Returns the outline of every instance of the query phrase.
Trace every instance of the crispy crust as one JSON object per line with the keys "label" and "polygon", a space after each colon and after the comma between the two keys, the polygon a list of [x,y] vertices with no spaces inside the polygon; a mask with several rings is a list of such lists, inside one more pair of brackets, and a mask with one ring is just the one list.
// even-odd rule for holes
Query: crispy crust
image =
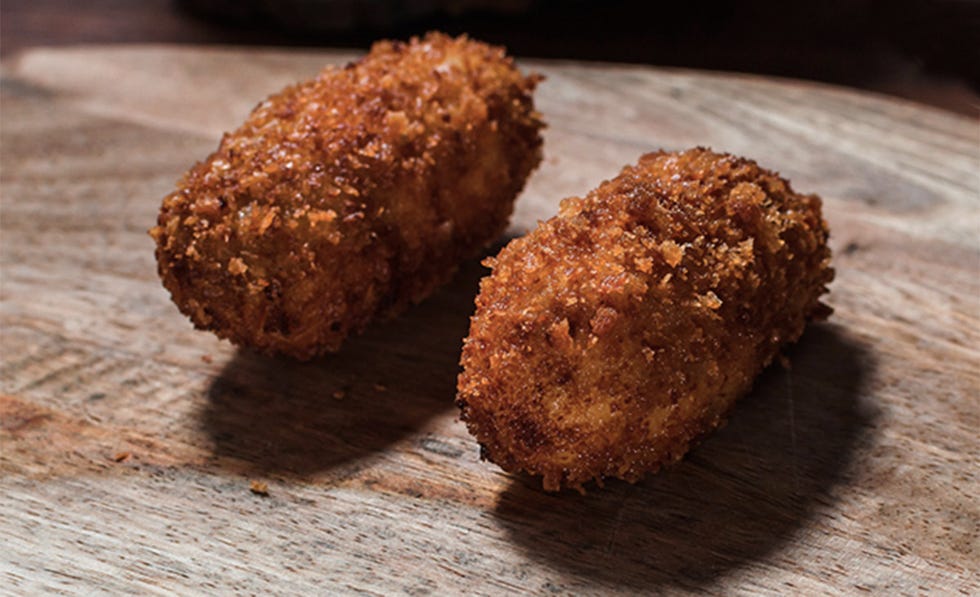
{"label": "crispy crust", "polygon": [[451,277],[460,261],[475,254],[505,229],[515,198],[541,157],[541,122],[530,97],[540,76],[522,76],[501,48],[434,33],[407,43],[379,41],[365,58],[342,69],[329,67],[314,79],[287,88],[258,105],[241,128],[223,138],[217,151],[185,174],[176,191],[164,198],[157,226],[150,231],[157,242],[159,272],[176,305],[198,326],[244,346],[305,359],[337,348],[348,334],[362,330],[372,318],[393,314],[422,299]]}
{"label": "crispy crust", "polygon": [[682,457],[696,439],[718,427],[733,404],[785,344],[798,340],[808,319],[827,316],[829,310],[818,301],[833,276],[819,197],[794,193],[787,181],[751,161],[699,148],[679,153],[650,153],[584,197],[564,199],[558,215],[505,247],[495,259],[487,260],[494,272],[483,280],[463,352],[457,400],[468,428],[481,444],[483,456],[509,471],[541,475],[545,489],[582,488],[583,483],[611,476],[632,482]]}

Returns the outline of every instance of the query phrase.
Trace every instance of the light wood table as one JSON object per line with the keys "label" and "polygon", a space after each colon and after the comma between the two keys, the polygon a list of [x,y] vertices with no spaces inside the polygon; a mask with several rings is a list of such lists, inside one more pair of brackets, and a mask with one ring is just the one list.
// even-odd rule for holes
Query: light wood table
{"label": "light wood table", "polygon": [[[2,116],[0,499],[0,592],[249,593],[489,594],[514,592],[561,593],[979,594],[980,496],[980,150],[977,121],[897,101],[800,82],[634,67],[549,62],[523,64],[548,76],[536,97],[547,122],[546,159],[520,199],[510,234],[520,234],[554,213],[561,197],[584,193],[647,150],[703,145],[752,157],[789,177],[797,189],[823,195],[838,275],[827,300],[837,311],[828,323],[812,326],[788,355],[792,367],[768,370],[728,423],[673,469],[634,486],[614,482],[585,496],[542,494],[536,481],[512,477],[481,460],[453,405],[458,356],[482,267],[469,262],[450,286],[406,315],[347,343],[341,353],[306,364],[253,356],[192,328],[159,284],[149,235],[159,203],[183,170],[208,153],[265,95],[350,54],[120,46],[31,51],[3,65]],[[268,496],[251,492],[251,482],[267,483]]]}

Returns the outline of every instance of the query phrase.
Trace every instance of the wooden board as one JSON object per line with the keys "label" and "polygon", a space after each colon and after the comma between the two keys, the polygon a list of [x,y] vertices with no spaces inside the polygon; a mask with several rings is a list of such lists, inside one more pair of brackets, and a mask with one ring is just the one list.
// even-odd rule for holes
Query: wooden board
{"label": "wooden board", "polygon": [[[308,364],[253,356],[190,327],[158,282],[148,229],[163,197],[184,169],[205,155],[264,95],[351,54],[119,46],[32,51],[4,65],[2,85],[2,349],[0,453],[0,590],[23,594],[41,591],[435,594],[562,593],[978,594],[980,479],[980,220],[978,122],[914,105],[807,83],[613,65],[525,63],[548,76],[537,97],[548,124],[545,162],[519,201],[510,235],[521,234],[555,212],[559,199],[587,191],[647,150],[704,145],[752,157],[792,178],[797,189],[824,195],[838,274],[828,301],[837,311],[828,324],[814,325],[788,354],[793,367],[768,370],[728,423],[675,468],[635,486],[614,482],[585,496],[543,494],[535,481],[510,476],[483,461],[452,406],[459,349],[482,268],[474,261],[443,291],[395,322],[376,326],[337,354]],[[267,497],[250,491],[252,481],[268,484]]]}

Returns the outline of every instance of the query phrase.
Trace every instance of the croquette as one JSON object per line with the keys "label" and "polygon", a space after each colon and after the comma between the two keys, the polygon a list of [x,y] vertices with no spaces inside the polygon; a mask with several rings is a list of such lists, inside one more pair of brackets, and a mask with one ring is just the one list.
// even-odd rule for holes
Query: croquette
{"label": "croquette", "polygon": [[434,33],[407,42],[376,42],[367,56],[342,68],[328,67],[313,79],[289,87],[261,102],[238,130],[224,136],[217,150],[185,174],[175,191],[163,200],[157,226],[153,228],[159,273],[177,306],[198,327],[264,353],[283,353],[303,360],[337,350],[347,335],[361,331],[372,319],[394,315],[428,295],[452,276],[460,262],[475,255],[505,230],[516,196],[541,158],[541,120],[531,97],[540,76],[521,74],[502,49],[471,40]]}
{"label": "croquette", "polygon": [[582,489],[585,483],[614,477],[631,482],[681,458],[694,443],[721,424],[736,401],[781,349],[800,337],[808,320],[826,318],[830,310],[818,300],[833,277],[820,197],[795,193],[788,181],[746,159],[698,148],[686,151],[649,153],[584,197],[562,200],[559,213],[485,262],[493,271],[482,282],[462,355],[457,400],[462,419],[480,443],[483,457],[509,471],[541,476],[545,490]]}

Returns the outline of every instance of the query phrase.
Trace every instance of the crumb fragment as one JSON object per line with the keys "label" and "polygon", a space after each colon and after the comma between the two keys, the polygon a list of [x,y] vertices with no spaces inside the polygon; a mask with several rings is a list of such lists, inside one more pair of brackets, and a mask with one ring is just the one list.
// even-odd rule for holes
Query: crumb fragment
{"label": "crumb fragment", "polygon": [[336,400],[343,400],[346,396],[346,392],[342,389],[338,389],[332,393],[332,397]]}
{"label": "crumb fragment", "polygon": [[723,302],[714,292],[709,290],[705,294],[697,296],[695,302],[698,306],[712,310],[717,310],[722,306]]}
{"label": "crumb fragment", "polygon": [[113,455],[112,460],[115,462],[122,462],[127,460],[131,457],[131,453],[127,451],[123,451],[117,453]]}
{"label": "crumb fragment", "polygon": [[201,361],[207,364],[212,364],[213,362],[213,358],[210,354],[204,354],[200,356],[201,360]]}
{"label": "crumb fragment", "polygon": [[380,392],[386,392],[388,388],[384,384],[380,383],[375,383],[373,387],[375,391]]}
{"label": "crumb fragment", "polygon": [[268,484],[262,481],[252,480],[250,484],[250,490],[253,494],[263,496],[269,496],[269,491]]}
{"label": "crumb fragment", "polygon": [[651,347],[644,346],[641,350],[641,354],[644,356],[645,360],[649,363],[653,363],[656,358],[656,353]]}
{"label": "crumb fragment", "polygon": [[227,271],[233,275],[238,275],[243,274],[247,271],[248,267],[240,257],[234,257],[229,260]]}
{"label": "crumb fragment", "polygon": [[666,262],[672,267],[676,267],[682,261],[685,249],[672,240],[665,240],[660,246],[662,254]]}
{"label": "crumb fragment", "polygon": [[328,223],[336,220],[337,214],[333,209],[321,210],[310,210],[307,216],[311,225],[316,225],[322,222]]}

